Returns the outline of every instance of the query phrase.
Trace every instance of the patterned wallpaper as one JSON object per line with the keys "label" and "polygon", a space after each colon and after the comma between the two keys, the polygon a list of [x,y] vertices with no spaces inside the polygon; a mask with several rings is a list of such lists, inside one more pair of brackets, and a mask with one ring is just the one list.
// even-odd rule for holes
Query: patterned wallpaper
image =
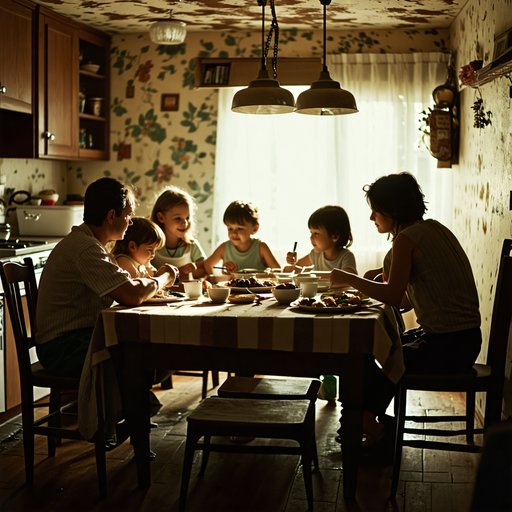
{"label": "patterned wallpaper", "polygon": [[[261,57],[261,35],[257,33],[214,32],[188,33],[185,44],[178,46],[160,46],[152,44],[146,34],[117,35],[113,37],[111,63],[111,160],[107,162],[71,162],[68,171],[68,193],[82,193],[89,183],[100,176],[109,175],[130,183],[138,188],[138,214],[149,215],[153,202],[163,187],[171,183],[186,189],[195,198],[198,205],[198,236],[207,253],[210,246],[210,226],[215,162],[217,89],[194,89],[195,57]],[[380,31],[329,32],[327,52],[392,52],[435,51],[446,49],[449,44],[447,30],[384,30]],[[281,30],[279,56],[284,57],[321,56],[321,32]]]}
{"label": "patterned wallpaper", "polygon": [[[480,93],[474,89],[465,87],[461,92],[461,147],[454,186],[454,230],[469,256],[477,282],[481,306],[483,339],[488,340],[499,257],[503,239],[512,237],[512,214],[510,210],[510,196],[512,189],[512,100],[510,96],[510,82],[504,77],[480,87]],[[494,38],[512,27],[512,0],[493,1],[489,0],[470,0],[450,29],[451,40],[456,51],[456,69],[480,58],[487,64],[493,59]],[[474,128],[472,106],[481,93],[485,111],[492,111],[491,124],[482,129]],[[512,364],[512,353],[508,353],[507,360],[506,412],[508,416],[512,416],[512,383],[510,379]],[[481,354],[481,361],[485,361],[487,346],[486,341]],[[483,408],[483,398],[479,397],[479,408]]]}

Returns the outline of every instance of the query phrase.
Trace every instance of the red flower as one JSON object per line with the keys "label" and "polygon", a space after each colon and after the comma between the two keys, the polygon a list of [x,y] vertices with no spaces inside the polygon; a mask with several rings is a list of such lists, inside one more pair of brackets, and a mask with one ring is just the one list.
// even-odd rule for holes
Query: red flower
{"label": "red flower", "polygon": [[171,179],[173,175],[173,166],[169,166],[169,165],[164,164],[162,165],[161,165],[156,169],[155,174],[157,178],[157,182],[160,184],[160,183],[167,182],[171,181]]}
{"label": "red flower", "polygon": [[475,71],[471,65],[465,65],[467,66],[463,66],[461,71],[459,75],[460,82],[464,85],[471,85],[474,81],[474,75]]}

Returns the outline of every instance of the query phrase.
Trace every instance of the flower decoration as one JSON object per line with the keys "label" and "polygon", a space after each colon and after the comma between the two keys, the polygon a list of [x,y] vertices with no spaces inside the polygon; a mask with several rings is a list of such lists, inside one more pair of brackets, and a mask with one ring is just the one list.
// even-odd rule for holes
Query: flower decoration
{"label": "flower decoration", "polygon": [[470,85],[474,82],[474,78],[475,70],[470,64],[462,67],[462,69],[459,75],[459,79],[463,85]]}
{"label": "flower decoration", "polygon": [[491,121],[492,112],[490,111],[485,112],[483,103],[483,99],[481,97],[476,100],[471,108],[474,110],[474,123],[473,127],[481,129],[485,128],[487,125],[492,124]]}

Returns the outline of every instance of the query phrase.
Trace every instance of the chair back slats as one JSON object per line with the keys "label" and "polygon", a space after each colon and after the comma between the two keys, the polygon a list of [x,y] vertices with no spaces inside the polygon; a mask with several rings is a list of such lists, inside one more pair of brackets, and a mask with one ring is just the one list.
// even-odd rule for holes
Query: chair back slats
{"label": "chair back slats", "polygon": [[[24,380],[31,386],[32,377],[29,350],[34,345],[35,327],[35,308],[37,300],[37,287],[33,264],[31,258],[24,258],[24,265],[13,262],[0,262],[0,274],[8,310],[15,339],[20,376]],[[20,285],[22,282],[24,286],[26,302],[25,308]]]}
{"label": "chair back slats", "polygon": [[496,400],[489,399],[489,394],[486,403],[486,424],[501,420],[501,410],[508,343],[512,319],[512,257],[510,253],[512,249],[512,240],[504,240],[497,280],[489,341],[487,359],[487,363],[492,369],[492,377],[494,385]]}

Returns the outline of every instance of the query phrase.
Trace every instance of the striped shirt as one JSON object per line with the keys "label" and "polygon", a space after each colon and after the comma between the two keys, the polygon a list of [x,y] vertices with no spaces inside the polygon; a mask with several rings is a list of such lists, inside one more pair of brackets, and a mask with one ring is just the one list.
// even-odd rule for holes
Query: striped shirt
{"label": "striped shirt", "polygon": [[108,294],[130,280],[130,275],[118,266],[114,257],[108,253],[86,224],[72,227],[71,233],[58,243],[51,253],[43,270],[39,286],[36,316],[36,343],[43,344],[70,331],[94,326],[100,311],[111,306],[114,301]]}
{"label": "striped shirt", "polygon": [[[407,290],[408,295],[417,317],[417,322],[426,332],[439,333],[453,332],[478,327],[481,322],[477,289],[469,260],[459,242],[450,230],[435,220],[417,221],[400,232],[411,240],[423,253],[422,257],[413,262]],[[385,267],[386,276],[390,275]]]}

